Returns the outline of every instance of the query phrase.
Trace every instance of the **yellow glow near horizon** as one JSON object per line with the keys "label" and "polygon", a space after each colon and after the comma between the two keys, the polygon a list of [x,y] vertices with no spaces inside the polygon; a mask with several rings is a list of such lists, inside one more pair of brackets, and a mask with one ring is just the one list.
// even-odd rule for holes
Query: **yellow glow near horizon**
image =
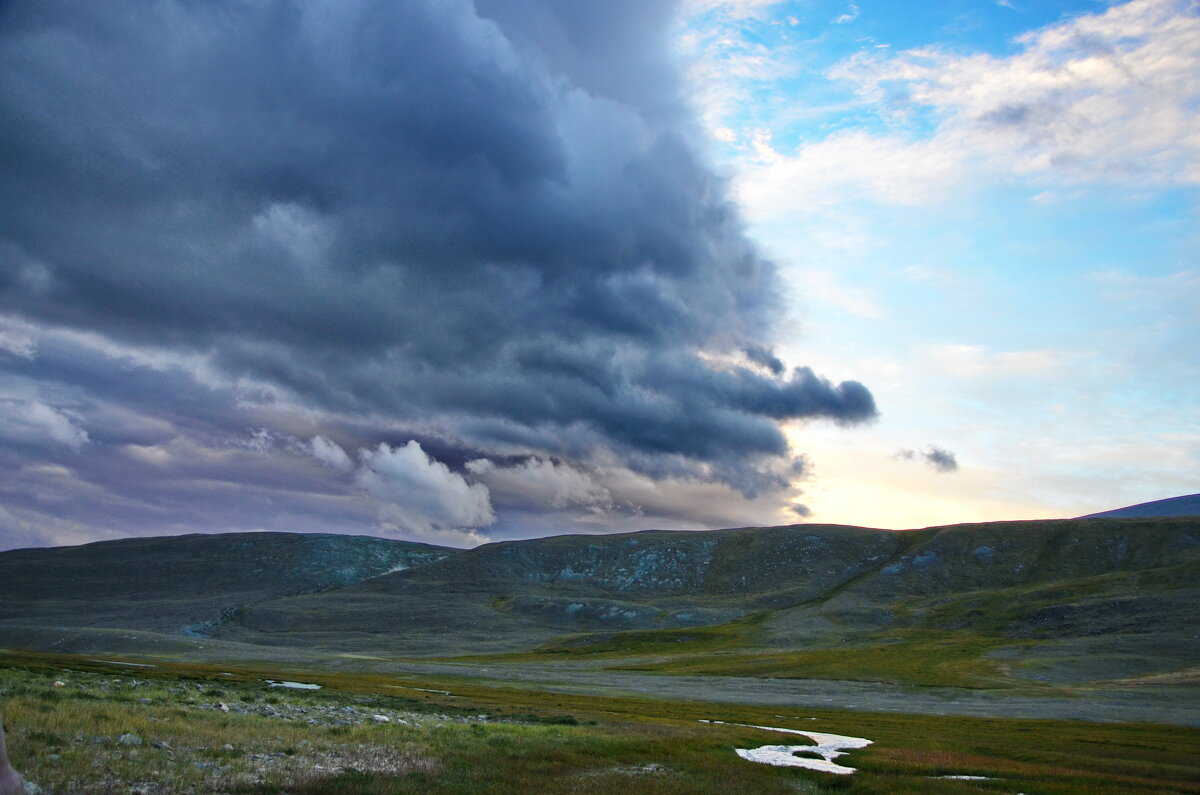
{"label": "yellow glow near horizon", "polygon": [[813,463],[812,478],[796,483],[803,493],[799,500],[812,510],[811,522],[894,529],[906,529],[953,524],[1007,520],[1063,518],[1088,512],[1084,506],[1075,514],[1014,494],[1002,473],[969,464],[955,472],[937,473],[920,461],[900,459],[878,439],[864,438],[862,431],[828,430],[792,426],[784,429],[794,449],[804,451]]}

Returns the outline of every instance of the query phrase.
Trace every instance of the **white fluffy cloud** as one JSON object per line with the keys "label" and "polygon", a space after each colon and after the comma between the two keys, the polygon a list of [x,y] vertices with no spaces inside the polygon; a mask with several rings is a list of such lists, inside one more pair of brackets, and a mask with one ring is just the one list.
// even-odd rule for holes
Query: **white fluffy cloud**
{"label": "white fluffy cloud", "polygon": [[859,5],[852,3],[848,3],[846,11],[832,20],[832,24],[846,24],[855,20],[859,17],[860,13]]}
{"label": "white fluffy cloud", "polygon": [[354,468],[354,464],[343,448],[326,437],[318,435],[311,440],[309,445],[312,455],[327,466],[340,472],[351,472]]}
{"label": "white fluffy cloud", "polygon": [[467,469],[482,480],[499,499],[522,502],[527,505],[546,506],[557,509],[579,507],[597,513],[609,510],[614,506],[613,497],[608,488],[598,483],[587,473],[565,463],[533,458],[513,466],[499,466],[488,459],[478,459],[467,463]]}
{"label": "white fluffy cloud", "polygon": [[18,319],[6,316],[0,314],[0,353],[27,359],[33,358],[36,353],[36,334],[33,326]]}
{"label": "white fluffy cloud", "polygon": [[789,150],[772,148],[770,134],[760,132],[749,151],[754,162],[741,181],[740,194],[752,215],[861,197],[899,205],[921,204],[943,197],[951,186],[986,173],[1073,182],[1163,186],[1200,184],[1200,20],[1187,0],[1134,0],[1097,14],[1080,16],[1021,36],[1013,55],[963,54],[926,46],[890,55],[875,49],[858,54],[829,71],[829,78],[849,83],[865,107],[876,112],[885,123],[884,131],[836,133]]}
{"label": "white fluffy cloud", "polygon": [[79,420],[68,411],[51,406],[37,400],[6,398],[0,397],[0,436],[14,441],[37,444],[51,443],[64,445],[78,452],[90,440],[87,431],[81,427]]}
{"label": "white fluffy cloud", "polygon": [[850,199],[869,198],[895,205],[913,206],[923,204],[939,196],[959,177],[966,152],[958,148],[947,148],[942,141],[914,141],[857,131],[836,134],[787,154],[775,149],[769,133],[760,131],[755,138],[755,160],[737,182],[739,199],[753,218],[763,220],[777,214],[794,215],[799,204],[810,210],[844,202]]}
{"label": "white fluffy cloud", "polygon": [[450,470],[444,463],[433,460],[415,440],[399,447],[381,444],[376,448],[361,451],[362,466],[356,474],[356,483],[379,504],[381,516],[385,523],[404,533],[429,538],[456,537],[468,531],[492,524],[496,520],[487,486],[480,483],[470,483],[461,475]]}

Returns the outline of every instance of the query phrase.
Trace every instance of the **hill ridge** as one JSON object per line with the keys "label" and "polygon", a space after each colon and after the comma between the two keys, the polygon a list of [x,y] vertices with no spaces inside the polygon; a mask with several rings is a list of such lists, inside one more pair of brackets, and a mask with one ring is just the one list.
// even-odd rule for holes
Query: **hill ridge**
{"label": "hill ridge", "polygon": [[[689,532],[653,531],[501,541],[462,551],[365,537],[279,535],[206,536],[147,542],[151,548],[198,546],[214,553],[258,539],[278,567],[319,562],[320,578],[272,580],[266,590],[246,592],[260,566],[249,552],[230,582],[243,590],[220,590],[221,582],[173,586],[175,602],[154,591],[139,595],[101,577],[60,582],[52,595],[4,578],[16,564],[84,553],[134,551],[136,544],[0,553],[0,637],[47,638],[46,627],[76,627],[83,642],[98,643],[86,628],[112,627],[177,636],[191,628],[215,642],[240,644],[237,648],[413,657],[494,654],[552,655],[668,654],[665,665],[705,665],[717,653],[729,672],[766,671],[785,676],[810,669],[764,664],[761,654],[791,660],[826,649],[879,648],[878,660],[894,659],[901,649],[919,649],[935,667],[967,648],[977,669],[1040,670],[1039,676],[1078,677],[1102,668],[1110,678],[1164,673],[1200,663],[1200,519],[1186,518],[1115,518],[968,523],[903,531],[811,524]],[[159,588],[192,570],[164,567]]]}
{"label": "hill ridge", "polygon": [[1152,501],[1087,515],[1079,518],[1083,519],[1092,518],[1115,518],[1193,516],[1200,516],[1200,494],[1192,494]]}

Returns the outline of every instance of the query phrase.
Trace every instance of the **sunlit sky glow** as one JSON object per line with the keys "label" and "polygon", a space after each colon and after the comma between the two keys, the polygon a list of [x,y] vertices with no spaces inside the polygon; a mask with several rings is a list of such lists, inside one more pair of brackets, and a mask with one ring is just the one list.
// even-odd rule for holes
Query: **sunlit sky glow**
{"label": "sunlit sky glow", "polygon": [[901,528],[971,521],[1062,517],[1200,491],[1200,203],[1200,12],[1195,2],[772,2],[768,0],[644,0],[559,4],[490,1],[105,4],[28,0],[0,6],[0,406],[0,549],[174,533],[261,530],[366,533],[455,545],[563,533],[825,522]]}
{"label": "sunlit sky glow", "polygon": [[[716,158],[733,179],[753,236],[787,275],[792,323],[779,352],[834,377],[858,377],[872,388],[882,408],[879,422],[850,432],[806,425],[790,435],[815,463],[803,497],[818,520],[891,527],[1010,518],[1063,517],[1195,491],[1200,483],[1200,423],[1196,410],[1200,369],[1200,241],[1196,201],[1200,170],[1200,24],[1194,4],[1148,1],[1108,6],[1094,2],[788,3],[703,4],[684,27],[680,42]],[[954,451],[959,469],[943,474],[897,452],[933,445]]]}

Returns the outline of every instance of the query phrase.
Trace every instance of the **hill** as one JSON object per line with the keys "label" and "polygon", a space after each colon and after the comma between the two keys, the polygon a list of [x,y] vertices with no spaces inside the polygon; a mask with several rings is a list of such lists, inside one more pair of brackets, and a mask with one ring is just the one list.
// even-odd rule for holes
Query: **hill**
{"label": "hill", "polygon": [[422,544],[369,537],[328,534],[236,533],[113,540],[71,547],[13,550],[0,553],[0,624],[17,622],[24,626],[121,627],[168,633],[198,635],[238,610],[271,599],[350,585],[377,576],[444,558],[458,550]]}
{"label": "hill", "polygon": [[[900,532],[830,525],[560,537],[496,543],[461,551],[337,536],[218,536],[109,543],[67,550],[27,550],[0,555],[0,647],[7,633],[25,645],[52,645],[25,631],[41,627],[116,627],[200,636],[243,654],[344,653],[386,658],[432,656],[510,663],[585,664],[665,673],[873,680],[991,687],[1019,680],[1091,681],[1187,672],[1200,665],[1200,518],[1103,518],[961,525]],[[114,641],[92,637],[88,649]],[[30,566],[53,576],[30,577]]]}
{"label": "hill", "polygon": [[814,525],[689,533],[654,532],[591,537],[572,536],[485,545],[422,567],[391,574],[335,591],[256,605],[214,630],[214,637],[258,644],[360,649],[395,655],[529,652],[558,661],[595,655],[672,655],[655,670],[788,676],[817,663],[812,650],[841,650],[825,669],[832,677],[853,647],[896,658],[908,653],[914,665],[943,666],[969,648],[971,672],[1016,668],[1045,679],[1112,678],[1187,668],[1200,659],[1200,521],[1188,519],[1102,519],[977,524],[901,532]]}
{"label": "hill", "polygon": [[1200,494],[1193,494],[1138,504],[1089,515],[1081,518],[1115,518],[1150,517],[1200,516]]}

